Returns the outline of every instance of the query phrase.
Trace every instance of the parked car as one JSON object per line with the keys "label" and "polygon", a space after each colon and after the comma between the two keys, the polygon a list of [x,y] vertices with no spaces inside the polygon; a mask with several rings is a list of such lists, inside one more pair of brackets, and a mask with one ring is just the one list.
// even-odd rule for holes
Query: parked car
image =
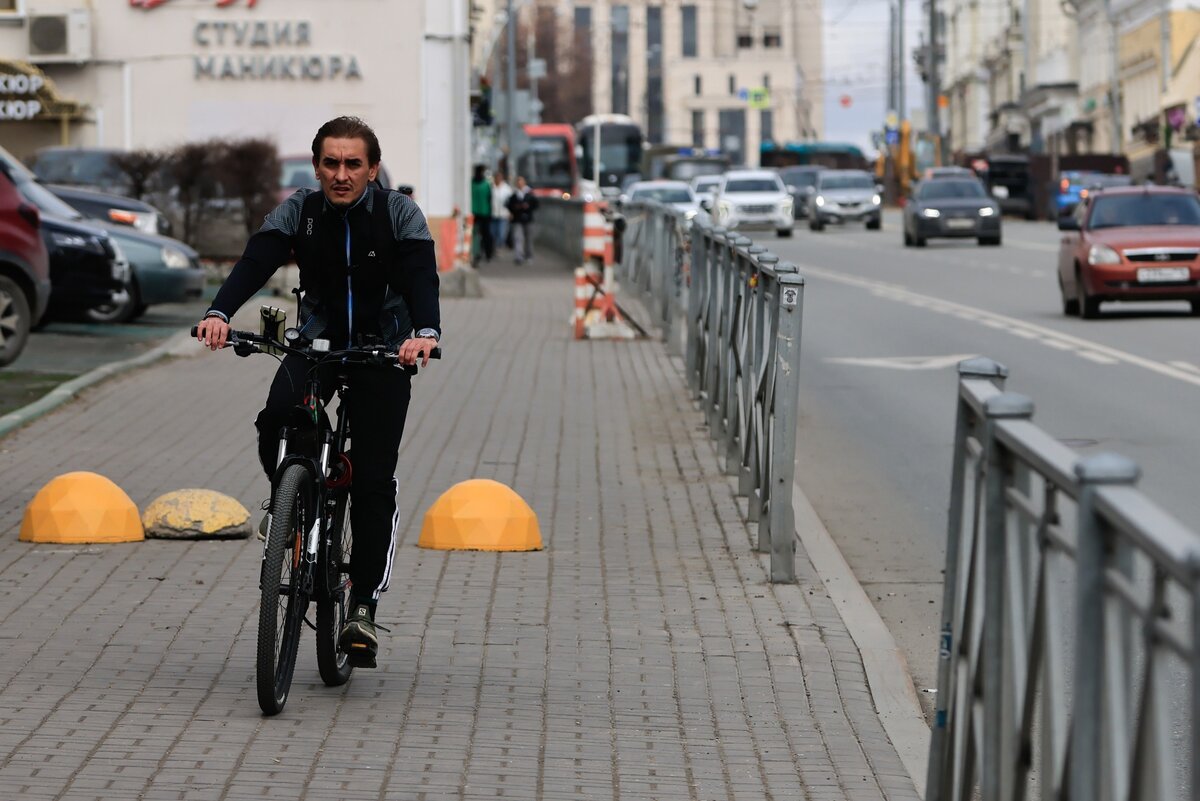
{"label": "parked car", "polygon": [[43,183],[92,188],[104,192],[114,192],[124,195],[130,192],[129,178],[117,165],[114,158],[125,151],[112,148],[64,147],[48,147],[38,150],[29,167]]}
{"label": "parked car", "polygon": [[719,186],[722,179],[721,175],[705,175],[694,178],[691,182],[690,186],[699,204],[706,200],[710,202],[714,199],[716,190]]}
{"label": "parked car", "polygon": [[880,230],[882,220],[881,197],[876,186],[874,176],[863,170],[827,170],[819,173],[813,192],[809,195],[809,229],[820,232],[827,223],[865,222],[868,230]]}
{"label": "parked car", "polygon": [[923,247],[930,238],[977,238],[979,245],[1000,245],[1002,240],[1002,228],[1000,208],[997,202],[988,196],[981,182],[976,179],[943,178],[921,182],[917,187],[912,198],[905,206],[903,212],[904,246]]}
{"label": "parked car", "polygon": [[799,219],[807,217],[809,196],[815,188],[817,176],[827,168],[816,165],[801,165],[779,168],[778,172],[793,200],[794,218]]}
{"label": "parked car", "polygon": [[86,217],[130,226],[146,233],[167,236],[171,234],[172,225],[168,217],[151,204],[121,195],[52,183],[46,187]]}
{"label": "parked car", "polygon": [[40,230],[40,214],[36,207],[26,201],[4,171],[0,169],[0,367],[10,364],[17,359],[27,342],[29,333],[45,313],[51,293],[49,255]]}
{"label": "parked car", "polygon": [[1060,219],[1057,227],[1063,231],[1058,258],[1058,275],[1063,314],[1092,318],[1097,317],[1102,301],[1189,300],[1192,314],[1200,314],[1200,199],[1194,191],[1180,188],[1147,186],[1106,188],[1092,193],[1080,202],[1074,214]]}
{"label": "parked car", "polygon": [[771,170],[737,170],[726,173],[718,186],[713,200],[700,205],[708,211],[716,224],[730,230],[741,229],[774,229],[779,237],[791,237],[794,220],[793,202],[778,174]]}
{"label": "parked car", "polygon": [[51,284],[52,288],[48,307],[40,322],[59,314],[80,314],[102,305],[125,302],[130,275],[130,266],[119,246],[101,226],[87,223],[81,215],[37,181],[36,176],[6,150],[0,147],[0,169],[14,184],[24,200],[38,209],[41,223],[41,233],[48,252]]}
{"label": "parked car", "polygon": [[1061,172],[1055,200],[1058,217],[1068,216],[1073,213],[1078,203],[1088,197],[1089,193],[1098,189],[1111,186],[1132,186],[1132,178],[1127,174],[1110,174],[1093,171],[1072,171]]}
{"label": "parked car", "polygon": [[629,187],[626,194],[621,195],[621,206],[636,205],[652,200],[663,203],[682,213],[688,227],[702,210],[699,202],[688,183],[682,181],[666,180],[637,182]]}

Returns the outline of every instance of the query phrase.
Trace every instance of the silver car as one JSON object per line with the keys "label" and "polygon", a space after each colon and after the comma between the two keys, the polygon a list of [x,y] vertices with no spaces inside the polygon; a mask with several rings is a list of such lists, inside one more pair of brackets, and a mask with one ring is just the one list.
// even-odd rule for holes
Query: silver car
{"label": "silver car", "polygon": [[819,174],[813,191],[809,197],[809,228],[814,231],[820,231],[829,223],[865,222],[867,230],[877,230],[881,229],[881,199],[873,177],[870,173],[859,170],[827,170]]}

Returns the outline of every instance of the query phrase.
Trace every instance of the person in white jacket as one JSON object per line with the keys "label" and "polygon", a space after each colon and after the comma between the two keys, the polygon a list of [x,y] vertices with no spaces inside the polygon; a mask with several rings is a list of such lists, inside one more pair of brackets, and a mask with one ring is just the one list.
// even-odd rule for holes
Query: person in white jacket
{"label": "person in white jacket", "polygon": [[511,214],[507,207],[508,200],[513,193],[513,188],[507,183],[503,172],[498,171],[493,175],[492,196],[492,203],[493,215],[491,221],[491,227],[492,239],[497,249],[508,241],[508,230],[511,218]]}

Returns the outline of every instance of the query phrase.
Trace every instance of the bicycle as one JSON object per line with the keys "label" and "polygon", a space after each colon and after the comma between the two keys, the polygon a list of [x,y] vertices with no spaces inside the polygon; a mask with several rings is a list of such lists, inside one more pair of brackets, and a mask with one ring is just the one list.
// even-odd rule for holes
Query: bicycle
{"label": "bicycle", "polygon": [[[389,368],[398,364],[398,357],[379,342],[330,351],[326,340],[308,341],[294,327],[279,338],[231,329],[227,344],[240,356],[276,352],[298,355],[311,361],[301,407],[306,425],[282,429],[269,507],[270,525],[265,542],[260,577],[261,600],[258,625],[256,683],[259,706],[268,717],[282,712],[290,691],[302,628],[306,624],[315,630],[318,671],[326,686],[345,685],[353,671],[350,656],[339,647],[338,637],[346,621],[350,584],[350,561],[353,543],[347,504],[354,471],[345,445],[352,439],[347,415],[348,377],[351,367]],[[339,400],[336,426],[330,428],[317,367],[333,365],[333,392]],[[316,601],[316,623],[308,622],[307,613],[311,601]],[[440,348],[434,348],[429,357],[441,358]],[[416,365],[399,368],[415,375]]]}

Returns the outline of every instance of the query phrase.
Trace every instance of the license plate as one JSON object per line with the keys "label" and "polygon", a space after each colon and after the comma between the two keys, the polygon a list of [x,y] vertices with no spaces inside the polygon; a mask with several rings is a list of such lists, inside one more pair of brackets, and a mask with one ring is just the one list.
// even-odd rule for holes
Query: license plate
{"label": "license plate", "polygon": [[970,219],[949,219],[947,222],[947,227],[954,229],[964,229],[973,228],[975,224],[975,221]]}
{"label": "license plate", "polygon": [[1137,279],[1139,283],[1167,282],[1187,281],[1189,278],[1189,268],[1185,267],[1179,267],[1175,268],[1139,268],[1137,271]]}

